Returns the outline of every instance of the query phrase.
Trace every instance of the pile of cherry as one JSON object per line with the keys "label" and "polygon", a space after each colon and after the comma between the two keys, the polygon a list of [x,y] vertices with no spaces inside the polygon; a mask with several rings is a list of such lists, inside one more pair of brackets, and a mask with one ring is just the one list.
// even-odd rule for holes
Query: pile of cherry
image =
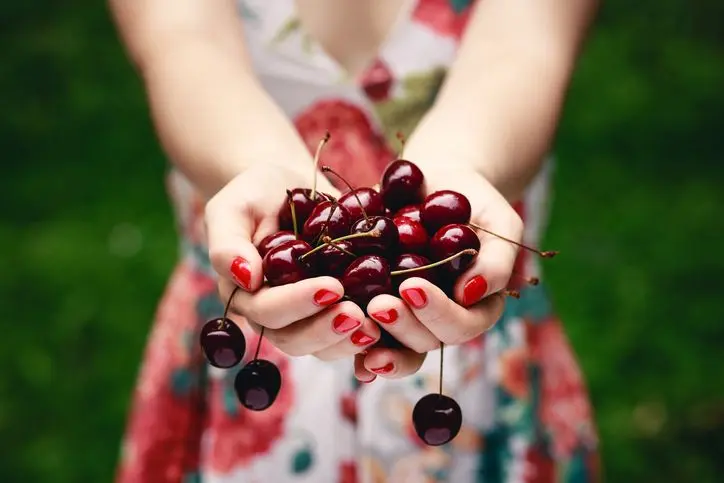
{"label": "pile of cherry", "polygon": [[[297,188],[289,191],[278,215],[280,231],[264,238],[256,247],[263,258],[263,272],[268,286],[281,286],[317,276],[331,276],[340,280],[344,288],[344,300],[355,302],[365,311],[370,300],[380,294],[397,295],[401,282],[410,277],[422,277],[450,294],[457,279],[474,261],[481,246],[476,230],[481,230],[545,257],[552,257],[556,252],[542,252],[515,242],[471,223],[471,206],[465,195],[449,190],[436,191],[425,196],[424,173],[413,163],[403,159],[394,160],[385,170],[378,191],[370,187],[355,188],[330,168],[322,165],[321,170],[338,178],[350,189],[338,199],[316,190],[316,176],[321,150],[330,137],[328,133],[320,143],[315,156],[315,175],[312,189]],[[456,436],[462,424],[462,411],[455,400],[442,394],[442,347],[441,343],[440,390],[422,397],[413,410],[413,424],[418,435],[428,445],[444,445]],[[258,358],[263,330],[254,357],[236,375],[235,388],[240,403],[250,410],[263,411],[272,405],[280,390],[282,379],[279,370],[272,362]],[[207,322],[202,329],[200,339],[203,351],[211,366],[229,368],[241,363],[247,348],[242,330],[226,316],[233,292],[222,317]],[[402,347],[390,334],[381,329],[382,336],[375,346]],[[510,291],[507,295],[518,296],[518,292]]]}

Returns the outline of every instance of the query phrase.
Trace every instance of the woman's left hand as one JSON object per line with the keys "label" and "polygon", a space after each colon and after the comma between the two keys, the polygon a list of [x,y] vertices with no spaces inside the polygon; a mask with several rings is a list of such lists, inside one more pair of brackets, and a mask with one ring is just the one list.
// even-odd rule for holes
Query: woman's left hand
{"label": "woman's left hand", "polygon": [[[370,317],[409,349],[374,348],[356,356],[355,375],[362,382],[371,382],[377,375],[389,378],[400,378],[414,373],[420,368],[427,352],[439,348],[441,342],[447,345],[458,345],[475,338],[491,328],[501,317],[504,305],[504,291],[511,276],[518,249],[516,245],[475,229],[481,241],[481,248],[472,266],[457,279],[452,300],[440,288],[421,278],[409,278],[400,285],[399,298],[391,295],[380,295],[370,302],[367,309]],[[483,176],[471,170],[461,170],[447,173],[426,173],[427,193],[445,189],[457,191],[468,197],[472,207],[472,223],[517,242],[521,240],[523,232],[522,220],[508,202]]]}

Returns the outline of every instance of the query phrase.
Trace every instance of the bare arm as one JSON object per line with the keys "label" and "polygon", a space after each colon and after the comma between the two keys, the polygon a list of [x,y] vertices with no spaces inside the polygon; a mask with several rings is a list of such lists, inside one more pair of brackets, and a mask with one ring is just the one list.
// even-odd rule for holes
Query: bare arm
{"label": "bare arm", "polygon": [[308,151],[288,121],[254,78],[244,44],[242,27],[234,0],[109,0],[111,9],[130,57],[137,67],[144,82],[159,138],[170,158],[199,189],[210,197],[236,175],[260,160],[293,169],[304,169]]}
{"label": "bare arm", "polygon": [[441,169],[469,168],[470,163],[510,200],[517,198],[538,170],[554,136],[563,101],[580,48],[597,7],[598,0],[486,0],[480,2],[471,19],[456,61],[451,70],[435,105],[410,141],[406,156],[429,167],[432,171]]}

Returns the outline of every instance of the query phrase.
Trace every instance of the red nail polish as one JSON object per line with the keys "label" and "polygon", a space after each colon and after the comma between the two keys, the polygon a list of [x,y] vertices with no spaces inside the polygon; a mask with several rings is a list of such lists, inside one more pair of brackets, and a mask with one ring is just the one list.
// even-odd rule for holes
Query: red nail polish
{"label": "red nail polish", "polygon": [[485,278],[481,275],[477,275],[470,279],[465,285],[463,291],[463,304],[466,306],[473,305],[481,300],[487,292],[488,288],[488,284]]}
{"label": "red nail polish", "polygon": [[365,346],[370,344],[376,340],[374,338],[366,334],[360,330],[356,330],[350,337],[351,342],[358,346]]}
{"label": "red nail polish", "polygon": [[334,292],[325,289],[321,289],[314,294],[314,303],[319,306],[324,307],[330,305],[338,300],[342,297],[340,295]]}
{"label": "red nail polish", "polygon": [[250,266],[247,260],[241,257],[235,257],[231,263],[230,272],[232,277],[237,285],[246,290],[250,290],[251,276]]}
{"label": "red nail polish", "polygon": [[382,375],[391,373],[394,369],[394,363],[391,362],[381,367],[369,369],[373,372],[377,374],[381,374]]}
{"label": "red nail polish", "polygon": [[343,334],[355,329],[361,326],[361,322],[358,320],[345,314],[338,314],[333,320],[333,329],[337,334]]}
{"label": "red nail polish", "polygon": [[390,310],[376,312],[372,314],[370,314],[372,318],[381,323],[390,324],[394,322],[398,319],[398,312],[394,309],[388,309]]}
{"label": "red nail polish", "polygon": [[427,303],[427,298],[425,293],[422,289],[418,288],[409,288],[411,289],[406,289],[401,292],[401,295],[404,300],[413,307],[419,309],[424,307]]}

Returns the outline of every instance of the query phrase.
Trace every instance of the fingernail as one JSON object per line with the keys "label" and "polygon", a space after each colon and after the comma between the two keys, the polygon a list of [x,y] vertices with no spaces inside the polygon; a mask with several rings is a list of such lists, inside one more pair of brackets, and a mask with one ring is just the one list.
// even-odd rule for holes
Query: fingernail
{"label": "fingernail", "polygon": [[382,375],[391,373],[394,369],[395,368],[394,363],[391,362],[381,367],[369,369],[373,372],[377,374],[381,374]]}
{"label": "fingernail", "polygon": [[251,276],[250,265],[247,260],[241,257],[235,257],[231,263],[230,272],[232,277],[236,284],[248,291],[250,288]]}
{"label": "fingernail", "polygon": [[319,306],[327,306],[339,300],[341,297],[340,295],[332,291],[324,289],[321,289],[314,294],[314,303]]}
{"label": "fingernail", "polygon": [[375,375],[373,375],[373,377],[371,379],[367,380],[358,379],[361,383],[368,384],[369,384],[376,380],[377,376]]}
{"label": "fingernail", "polygon": [[476,275],[465,284],[463,291],[463,305],[468,306],[477,303],[482,299],[487,292],[488,288],[488,284],[485,278],[480,275]]}
{"label": "fingernail", "polygon": [[340,334],[344,334],[361,326],[361,322],[358,320],[345,314],[338,314],[333,320],[333,329],[336,333]]}
{"label": "fingernail", "polygon": [[390,310],[375,312],[377,313],[370,314],[373,319],[382,323],[390,324],[396,321],[398,317],[398,312],[394,309],[388,309]]}
{"label": "fingernail", "polygon": [[350,337],[350,339],[354,345],[361,346],[365,346],[371,344],[375,339],[360,330],[356,330]]}
{"label": "fingernail", "polygon": [[427,298],[425,293],[422,289],[418,288],[409,288],[411,289],[406,289],[401,292],[402,298],[409,304],[415,308],[419,309],[424,307],[427,303]]}

